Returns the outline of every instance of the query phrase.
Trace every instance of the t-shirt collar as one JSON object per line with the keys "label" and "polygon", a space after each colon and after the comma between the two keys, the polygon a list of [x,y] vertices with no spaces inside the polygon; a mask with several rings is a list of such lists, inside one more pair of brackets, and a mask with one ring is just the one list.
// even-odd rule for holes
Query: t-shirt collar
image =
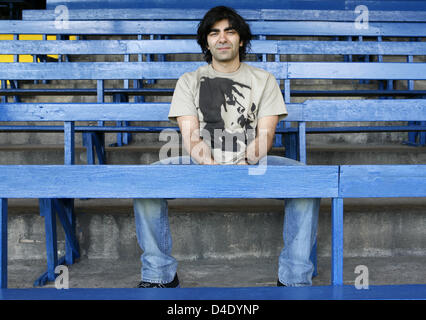
{"label": "t-shirt collar", "polygon": [[211,63],[208,66],[209,73],[215,76],[226,77],[232,77],[240,73],[245,67],[245,63],[241,62],[239,67],[236,71],[228,73],[216,71],[213,67]]}

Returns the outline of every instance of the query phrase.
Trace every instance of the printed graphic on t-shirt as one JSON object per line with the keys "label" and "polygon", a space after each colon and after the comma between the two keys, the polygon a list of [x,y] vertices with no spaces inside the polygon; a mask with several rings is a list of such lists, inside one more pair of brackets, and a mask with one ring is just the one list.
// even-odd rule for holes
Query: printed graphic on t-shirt
{"label": "printed graphic on t-shirt", "polygon": [[204,65],[192,72],[186,73],[179,78],[172,99],[169,115],[169,119],[175,123],[180,116],[198,116],[200,133],[205,143],[210,147],[214,161],[223,164],[234,164],[244,161],[246,157],[246,149],[255,138],[259,119],[266,116],[278,115],[281,121],[287,114],[281,90],[274,76],[264,70],[249,65],[241,62],[240,68],[234,73],[222,73],[215,71],[211,64]]}
{"label": "printed graphic on t-shirt", "polygon": [[[217,77],[215,78],[201,77],[199,97],[199,110],[201,114],[204,125],[202,129],[202,137],[207,140],[214,152],[231,153],[239,153],[245,149],[247,144],[247,133],[249,129],[253,129],[255,117],[248,115],[254,113],[256,109],[256,105],[252,102],[251,107],[249,99],[251,87],[247,85],[233,80],[234,79]],[[233,155],[220,154],[226,158]]]}

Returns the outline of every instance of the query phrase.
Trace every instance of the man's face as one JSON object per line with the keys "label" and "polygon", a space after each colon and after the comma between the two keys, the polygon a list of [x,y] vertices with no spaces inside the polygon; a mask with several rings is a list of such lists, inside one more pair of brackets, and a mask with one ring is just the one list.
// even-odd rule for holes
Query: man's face
{"label": "man's face", "polygon": [[213,25],[207,37],[207,42],[208,48],[212,55],[212,59],[218,62],[231,62],[235,60],[239,60],[239,49],[243,44],[238,33],[235,29],[231,28],[227,19],[225,19],[217,22]]}

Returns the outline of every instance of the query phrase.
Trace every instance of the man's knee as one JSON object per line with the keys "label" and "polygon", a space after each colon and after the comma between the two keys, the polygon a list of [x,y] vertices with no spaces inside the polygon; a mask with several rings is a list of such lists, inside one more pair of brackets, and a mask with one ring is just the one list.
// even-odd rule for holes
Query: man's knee
{"label": "man's knee", "polygon": [[136,216],[141,215],[153,218],[157,216],[160,216],[162,211],[166,208],[162,208],[166,206],[167,206],[167,201],[164,199],[150,199],[152,198],[142,199],[138,198],[133,200],[134,210]]}

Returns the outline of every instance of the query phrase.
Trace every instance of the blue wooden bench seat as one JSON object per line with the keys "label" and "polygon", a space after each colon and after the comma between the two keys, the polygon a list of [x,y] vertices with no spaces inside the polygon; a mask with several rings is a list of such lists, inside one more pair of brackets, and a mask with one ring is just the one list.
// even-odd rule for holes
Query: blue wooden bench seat
{"label": "blue wooden bench seat", "polygon": [[391,285],[369,286],[369,290],[358,290],[353,285],[334,286],[292,287],[283,288],[279,287],[271,287],[213,288],[180,288],[159,290],[155,289],[109,288],[72,288],[65,290],[59,290],[51,288],[38,289],[0,289],[0,300],[149,300],[151,304],[153,300],[171,301],[190,300],[199,300],[208,305],[210,300],[250,300],[254,301],[269,300],[425,300],[426,294],[426,286],[421,284],[412,285]]}
{"label": "blue wooden bench seat", "polygon": [[[2,222],[1,247],[2,265],[1,269],[2,279],[1,288],[7,288],[7,198],[38,198],[43,207],[46,226],[46,240],[54,245],[47,248],[48,267],[47,280],[53,281],[55,278],[54,269],[58,262],[56,251],[56,234],[50,226],[55,225],[55,211],[57,211],[64,228],[68,247],[73,258],[78,258],[78,246],[69,215],[56,207],[58,200],[78,198],[140,198],[144,197],[157,198],[269,198],[297,198],[309,196],[326,198],[338,196],[338,166],[320,166],[294,167],[277,166],[273,169],[269,168],[262,175],[249,175],[249,167],[235,166],[168,166],[151,166],[147,165],[131,166],[116,165],[110,166],[87,166],[69,165],[53,166],[33,165],[27,166],[9,165],[0,167],[0,185]],[[224,184],[219,190],[211,180],[223,181],[224,176],[229,183]],[[189,182],[188,176],[194,177]]]}
{"label": "blue wooden bench seat", "polygon": [[[200,20],[208,9],[196,8],[187,7],[189,8],[131,8],[133,9],[123,8],[68,9],[68,18],[70,21],[77,20],[90,20],[94,21],[99,20]],[[286,21],[340,21],[353,22],[359,14],[355,12],[355,5],[353,8],[339,9],[334,10],[330,8],[321,10],[317,9],[282,9],[278,8],[272,9],[251,9],[234,7],[245,20],[250,21],[260,20],[265,21],[277,20]],[[380,10],[369,8],[369,21],[374,22],[424,22],[426,19],[426,7],[416,9],[416,11],[412,10],[406,10],[400,6],[395,8],[397,10]],[[54,21],[58,16],[54,9],[46,9],[44,10],[23,10],[22,15],[22,20],[37,21]],[[404,5],[408,2],[403,1]]]}

